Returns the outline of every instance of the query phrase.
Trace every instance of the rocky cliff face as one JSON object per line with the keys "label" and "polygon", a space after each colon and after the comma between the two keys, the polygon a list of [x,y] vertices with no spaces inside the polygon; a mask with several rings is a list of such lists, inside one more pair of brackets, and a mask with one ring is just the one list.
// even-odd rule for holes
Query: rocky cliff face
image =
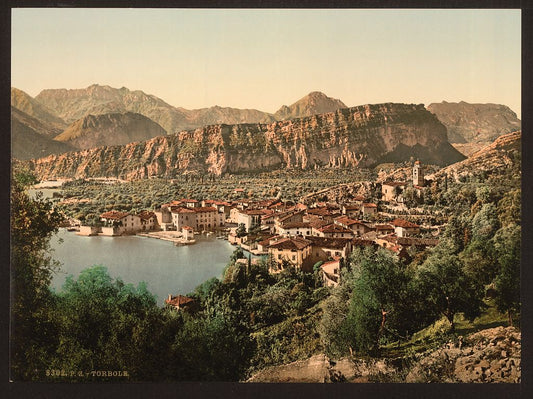
{"label": "rocky cliff face", "polygon": [[511,109],[504,105],[494,104],[471,104],[462,101],[458,103],[449,103],[445,101],[441,103],[432,103],[426,108],[431,112],[435,114],[438,118],[448,129],[448,138],[451,143],[486,143],[492,141],[502,134],[520,130],[521,123],[517,116]]}
{"label": "rocky cliff face", "polygon": [[183,132],[165,137],[158,137],[142,143],[134,143],[119,147],[104,147],[71,154],[53,156],[34,161],[33,166],[39,177],[119,176],[123,178],[145,178],[151,176],[170,176],[187,171],[209,172],[214,174],[264,171],[279,168],[358,167],[370,166],[389,158],[417,156],[422,162],[444,165],[465,159],[446,141],[446,128],[421,105],[388,103],[341,109],[334,112],[310,117],[267,124],[215,125]]}
{"label": "rocky cliff face", "polygon": [[[485,171],[499,171],[510,168],[516,168],[519,172],[521,161],[521,131],[517,131],[500,136],[492,143],[476,152],[466,159],[442,169],[435,173],[434,177],[439,178],[446,175],[457,180],[463,176],[468,176],[475,172],[477,173]],[[432,179],[432,176],[427,177]]]}
{"label": "rocky cliff face", "polygon": [[132,142],[145,141],[154,137],[166,135],[166,131],[156,123],[142,115],[128,112],[123,114],[119,113],[98,115],[89,115],[80,119],[69,126],[64,132],[57,136],[54,140],[61,142],[67,143],[80,149],[85,149],[103,146],[128,144]]}
{"label": "rocky cliff face", "polygon": [[292,119],[310,116],[318,114],[333,112],[339,109],[348,107],[341,101],[327,96],[320,92],[311,92],[306,96],[289,106],[283,105],[274,115],[277,120],[281,120]]}

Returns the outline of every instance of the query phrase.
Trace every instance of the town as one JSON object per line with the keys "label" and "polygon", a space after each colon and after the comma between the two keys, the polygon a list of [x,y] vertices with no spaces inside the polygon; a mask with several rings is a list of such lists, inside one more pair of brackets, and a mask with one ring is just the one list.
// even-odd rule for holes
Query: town
{"label": "town", "polygon": [[[79,227],[79,235],[99,235],[116,236],[134,234],[171,241],[178,245],[195,244],[194,236],[203,233],[225,239],[253,255],[252,262],[257,262],[258,257],[267,257],[270,273],[278,273],[289,266],[304,272],[312,272],[319,266],[325,287],[339,285],[343,265],[355,248],[367,246],[381,247],[393,252],[406,262],[410,262],[412,252],[438,245],[438,236],[442,226],[434,226],[428,223],[418,224],[387,212],[388,207],[407,209],[403,195],[408,186],[420,197],[427,183],[421,163],[417,161],[412,165],[412,182],[384,181],[381,185],[381,197],[380,206],[361,195],[354,196],[349,202],[314,201],[310,204],[285,202],[280,198],[257,200],[242,199],[229,201],[206,199],[182,199],[163,204],[156,210],[133,213],[111,210],[100,215],[100,223],[91,226],[83,225]],[[249,262],[245,257],[236,262]]]}

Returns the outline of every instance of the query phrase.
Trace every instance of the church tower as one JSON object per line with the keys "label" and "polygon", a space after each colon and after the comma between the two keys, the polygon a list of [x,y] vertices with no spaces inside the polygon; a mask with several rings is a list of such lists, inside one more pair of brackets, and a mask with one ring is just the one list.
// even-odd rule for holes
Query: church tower
{"label": "church tower", "polygon": [[421,164],[419,160],[417,160],[414,165],[413,168],[413,185],[415,186],[419,186],[423,187],[424,185],[424,177],[423,170]]}

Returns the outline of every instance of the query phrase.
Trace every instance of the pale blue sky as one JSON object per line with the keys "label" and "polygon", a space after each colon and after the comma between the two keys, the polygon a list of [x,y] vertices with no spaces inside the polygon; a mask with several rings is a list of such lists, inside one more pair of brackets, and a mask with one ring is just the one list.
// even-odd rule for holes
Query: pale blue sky
{"label": "pale blue sky", "polygon": [[12,9],[12,85],[35,96],[44,88],[83,88],[95,83],[138,90],[158,96],[172,105],[190,109],[218,105],[274,112],[283,104],[291,104],[308,93],[317,90],[341,100],[348,106],[386,102],[430,103],[443,101],[491,102],[506,104],[520,114],[521,76],[521,27],[520,10],[301,10],[103,9],[48,9]]}

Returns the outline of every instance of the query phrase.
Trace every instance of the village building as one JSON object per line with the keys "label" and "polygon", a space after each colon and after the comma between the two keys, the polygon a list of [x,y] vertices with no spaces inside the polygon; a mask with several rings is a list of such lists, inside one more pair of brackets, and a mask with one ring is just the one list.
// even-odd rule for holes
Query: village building
{"label": "village building", "polygon": [[309,222],[289,222],[284,224],[278,228],[278,234],[285,237],[293,237],[300,236],[305,237],[311,235],[312,228]]}
{"label": "village building", "polygon": [[415,186],[424,187],[425,183],[424,174],[422,166],[419,160],[416,160],[414,164],[412,172],[412,176],[413,186]]}
{"label": "village building", "polygon": [[235,222],[239,225],[243,224],[245,228],[246,232],[249,232],[253,227],[261,225],[261,217],[265,215],[265,211],[261,209],[245,209],[243,210],[237,210],[235,213]]}
{"label": "village building", "polygon": [[183,226],[187,226],[196,227],[196,213],[191,208],[180,206],[171,206],[170,210],[172,217],[172,222],[176,230],[181,231]]}
{"label": "village building", "polygon": [[159,225],[162,230],[171,230],[175,228],[174,223],[173,225],[172,215],[170,209],[168,205],[162,205],[161,208],[155,211],[154,212],[155,215],[157,220],[157,224]]}
{"label": "village building", "polygon": [[141,230],[141,221],[139,216],[128,213],[113,210],[113,211],[106,212],[100,215],[100,219],[103,223],[102,234],[112,236],[127,234],[134,234]]}
{"label": "village building", "polygon": [[312,216],[314,216],[327,221],[332,222],[335,217],[340,216],[340,211],[338,210],[331,210],[326,207],[321,207],[317,208],[311,208],[307,210],[307,215]]}
{"label": "village building", "polygon": [[181,231],[183,226],[189,226],[198,231],[212,231],[224,226],[225,218],[223,213],[219,213],[215,207],[185,207],[182,206],[178,207],[171,207],[172,220],[175,227],[178,231]]}
{"label": "village building", "polygon": [[406,237],[418,234],[420,233],[420,226],[416,224],[403,219],[396,219],[390,223],[394,228],[395,234],[399,237]]}
{"label": "village building", "polygon": [[141,211],[138,215],[140,219],[140,231],[149,231],[160,230],[160,227],[156,216],[154,212],[148,211]]}
{"label": "village building", "polygon": [[361,211],[361,204],[351,204],[349,205],[343,205],[342,209],[342,214],[350,218],[354,218],[358,217]]}
{"label": "village building", "polygon": [[204,230],[211,231],[224,226],[225,220],[224,213],[219,213],[215,207],[197,207],[193,209],[196,215],[196,230],[202,231]]}
{"label": "village building", "polygon": [[313,236],[321,237],[336,238],[353,238],[354,234],[352,230],[338,224],[332,223],[317,229],[313,229]]}
{"label": "village building", "polygon": [[329,261],[324,263],[320,266],[321,268],[323,285],[327,287],[336,287],[340,282],[340,260]]}
{"label": "village building", "polygon": [[383,182],[382,185],[382,200],[386,202],[396,201],[401,203],[403,200],[402,194],[405,189],[407,184],[403,182]]}
{"label": "village building", "polygon": [[283,270],[285,264],[288,264],[294,267],[298,270],[307,271],[311,271],[313,263],[310,262],[311,249],[312,242],[306,239],[300,238],[282,238],[269,245],[268,251],[271,262],[270,263],[270,271],[273,273]]}
{"label": "village building", "polygon": [[375,230],[378,236],[382,235],[386,235],[394,232],[394,226],[393,226],[389,224],[376,224],[374,227]]}
{"label": "village building", "polygon": [[288,223],[303,222],[303,211],[287,211],[289,212],[284,212],[276,215],[274,219],[274,224],[276,234],[280,234],[280,229],[283,225]]}
{"label": "village building", "polygon": [[343,216],[335,218],[334,223],[349,229],[353,232],[355,236],[361,236],[368,232],[372,230],[367,224],[361,221],[352,219],[346,216]]}
{"label": "village building", "polygon": [[317,237],[312,236],[307,238],[308,240],[312,242],[312,252],[310,257],[313,264],[319,261],[326,261],[332,259],[343,258],[347,259],[352,251],[352,239],[348,238],[339,238]]}
{"label": "village building", "polygon": [[377,214],[377,205],[373,203],[363,203],[361,207],[361,212],[364,218],[365,217],[366,217]]}
{"label": "village building", "polygon": [[272,233],[276,232],[275,231],[275,212],[271,209],[265,210],[265,214],[261,215],[261,228],[262,230],[266,230]]}
{"label": "village building", "polygon": [[219,213],[223,213],[224,215],[224,219],[226,219],[230,217],[230,212],[232,208],[232,206],[229,202],[217,200],[203,200],[201,203],[202,207],[215,207]]}
{"label": "village building", "polygon": [[182,237],[184,240],[189,241],[193,240],[194,238],[194,229],[190,226],[183,226],[181,229]]}
{"label": "village building", "polygon": [[189,208],[195,208],[200,206],[200,204],[198,200],[192,199],[183,199],[179,202]]}
{"label": "village building", "polygon": [[169,306],[177,310],[183,310],[192,311],[196,309],[198,305],[196,300],[192,298],[182,295],[172,296],[169,294],[167,299],[165,299],[165,303]]}

